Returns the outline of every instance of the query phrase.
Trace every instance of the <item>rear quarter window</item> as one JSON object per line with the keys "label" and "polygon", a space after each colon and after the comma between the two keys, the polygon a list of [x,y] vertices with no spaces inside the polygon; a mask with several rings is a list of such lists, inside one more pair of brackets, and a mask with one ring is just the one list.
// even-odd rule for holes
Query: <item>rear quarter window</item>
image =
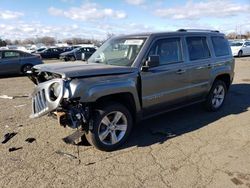
{"label": "rear quarter window", "polygon": [[212,36],[211,38],[215,54],[215,56],[219,57],[221,56],[225,56],[230,54],[228,45],[228,41],[223,37],[219,36]]}

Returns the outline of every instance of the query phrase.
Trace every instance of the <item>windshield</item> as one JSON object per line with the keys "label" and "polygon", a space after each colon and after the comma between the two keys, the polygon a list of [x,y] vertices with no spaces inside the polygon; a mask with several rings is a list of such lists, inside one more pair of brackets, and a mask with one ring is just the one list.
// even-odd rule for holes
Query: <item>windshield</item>
{"label": "windshield", "polygon": [[231,43],[231,46],[242,46],[244,44],[241,42],[235,42]]}
{"label": "windshield", "polygon": [[77,48],[76,48],[70,51],[72,52],[76,52],[80,50],[82,48],[79,47]]}
{"label": "windshield", "polygon": [[133,62],[137,56],[145,41],[145,38],[134,39],[130,38],[113,38],[115,39],[111,39],[106,42],[89,58],[88,62],[93,63],[99,63],[112,65],[119,66],[130,66],[134,63]]}

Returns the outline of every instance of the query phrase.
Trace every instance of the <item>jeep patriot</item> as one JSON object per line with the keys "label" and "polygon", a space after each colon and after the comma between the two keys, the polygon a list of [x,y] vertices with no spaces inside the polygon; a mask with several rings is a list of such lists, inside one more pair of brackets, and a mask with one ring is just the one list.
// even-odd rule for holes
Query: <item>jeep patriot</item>
{"label": "jeep patriot", "polygon": [[234,61],[228,41],[223,34],[217,31],[205,30],[189,30],[181,29],[174,32],[154,33],[127,35],[114,37],[105,42],[86,62],[59,63],[39,65],[35,66],[28,76],[36,85],[32,95],[32,118],[37,118],[48,114],[57,117],[60,125],[77,129],[76,133],[68,137],[68,141],[73,141],[77,138],[86,138],[89,143],[101,150],[108,151],[115,150],[127,140],[133,126],[138,121],[172,110],[196,103],[202,102],[208,111],[217,111],[222,107],[227,93],[234,77]]}

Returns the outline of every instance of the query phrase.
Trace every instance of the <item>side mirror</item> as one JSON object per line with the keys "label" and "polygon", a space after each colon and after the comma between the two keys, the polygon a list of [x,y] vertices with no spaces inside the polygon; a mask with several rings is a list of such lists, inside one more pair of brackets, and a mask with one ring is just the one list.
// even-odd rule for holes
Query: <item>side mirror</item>
{"label": "side mirror", "polygon": [[144,66],[142,68],[143,71],[147,71],[149,68],[159,66],[160,62],[160,60],[159,55],[152,55],[150,56],[149,56],[147,61],[146,61]]}

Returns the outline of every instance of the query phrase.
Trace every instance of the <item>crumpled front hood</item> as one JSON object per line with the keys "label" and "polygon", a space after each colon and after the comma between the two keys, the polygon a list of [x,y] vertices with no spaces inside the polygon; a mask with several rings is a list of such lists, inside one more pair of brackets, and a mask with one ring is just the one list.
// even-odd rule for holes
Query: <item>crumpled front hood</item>
{"label": "crumpled front hood", "polygon": [[38,72],[47,72],[54,73],[58,74],[62,76],[62,78],[67,78],[86,77],[91,76],[121,74],[131,73],[138,70],[136,69],[138,68],[130,67],[118,66],[102,64],[98,63],[88,63],[81,61],[77,61],[73,62],[66,62],[47,64],[43,64],[34,66],[35,71]]}

